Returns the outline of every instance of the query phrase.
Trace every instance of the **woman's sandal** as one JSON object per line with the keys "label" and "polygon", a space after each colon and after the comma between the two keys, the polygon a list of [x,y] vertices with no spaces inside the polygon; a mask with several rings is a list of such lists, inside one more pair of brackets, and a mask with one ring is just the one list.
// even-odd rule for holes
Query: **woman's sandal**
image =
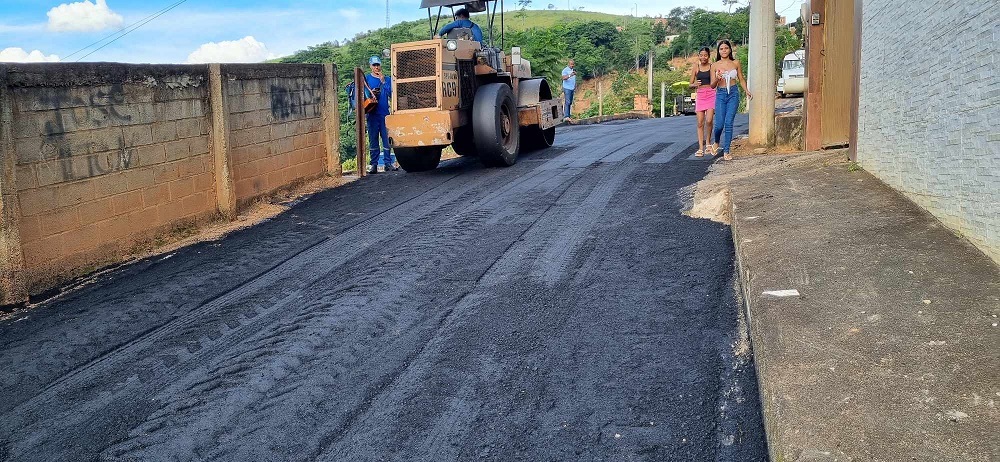
{"label": "woman's sandal", "polygon": [[704,157],[704,150],[702,149],[696,150],[695,157]]}
{"label": "woman's sandal", "polygon": [[733,160],[732,155],[731,157],[730,153],[726,152],[723,156],[723,160],[728,161],[729,161]]}

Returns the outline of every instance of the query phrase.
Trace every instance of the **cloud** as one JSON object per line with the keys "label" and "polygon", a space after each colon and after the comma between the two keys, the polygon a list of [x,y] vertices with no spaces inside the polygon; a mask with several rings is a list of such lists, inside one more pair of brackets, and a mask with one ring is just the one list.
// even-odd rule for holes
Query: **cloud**
{"label": "cloud", "polygon": [[361,19],[363,15],[361,11],[357,9],[353,8],[349,8],[345,9],[340,9],[336,11],[340,16],[349,21],[357,21]]}
{"label": "cloud", "polygon": [[123,25],[124,21],[122,16],[112,11],[108,6],[105,0],[96,0],[95,4],[89,0],[78,2],[61,4],[48,11],[48,28],[53,31],[83,31],[88,32],[108,29],[119,28]]}
{"label": "cloud", "polygon": [[21,48],[11,47],[1,50],[0,51],[0,62],[57,62],[60,60],[58,56],[54,55],[44,55],[40,50],[35,50],[28,52]]}
{"label": "cloud", "polygon": [[253,36],[247,36],[239,40],[233,41],[210,42],[202,45],[188,56],[187,63],[191,64],[212,63],[250,63],[261,62],[276,57],[267,48],[264,43],[257,41]]}

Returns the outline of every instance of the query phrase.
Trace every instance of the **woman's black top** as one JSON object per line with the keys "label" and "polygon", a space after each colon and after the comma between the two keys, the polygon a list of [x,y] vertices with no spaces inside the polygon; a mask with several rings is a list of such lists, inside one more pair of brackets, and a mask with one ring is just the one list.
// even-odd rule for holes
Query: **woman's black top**
{"label": "woman's black top", "polygon": [[699,65],[699,69],[696,74],[696,78],[700,83],[702,85],[706,85],[710,84],[710,70],[701,71]]}

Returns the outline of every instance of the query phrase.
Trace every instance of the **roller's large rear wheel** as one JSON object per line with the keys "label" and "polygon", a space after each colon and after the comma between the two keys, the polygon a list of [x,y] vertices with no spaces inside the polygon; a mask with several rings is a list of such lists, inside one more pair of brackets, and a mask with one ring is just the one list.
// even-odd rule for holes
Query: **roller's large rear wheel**
{"label": "roller's large rear wheel", "polygon": [[516,162],[520,147],[520,128],[518,120],[518,113],[512,90],[509,86],[501,83],[494,83],[479,87],[475,96],[472,121],[474,139],[474,143],[480,159],[485,165],[500,167],[511,166]]}
{"label": "roller's large rear wheel", "polygon": [[443,147],[439,146],[429,146],[425,147],[398,147],[394,148],[396,158],[401,168],[408,172],[420,172],[435,169],[438,165],[440,161]]}

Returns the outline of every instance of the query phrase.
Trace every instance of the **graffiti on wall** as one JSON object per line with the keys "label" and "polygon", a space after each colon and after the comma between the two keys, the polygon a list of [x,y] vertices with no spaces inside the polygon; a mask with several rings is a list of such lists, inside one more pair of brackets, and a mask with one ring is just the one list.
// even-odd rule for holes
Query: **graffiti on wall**
{"label": "graffiti on wall", "polygon": [[115,126],[126,125],[132,122],[132,116],[119,109],[126,101],[124,89],[119,83],[107,89],[96,89],[84,97],[78,96],[69,96],[69,92],[53,92],[42,97],[43,102],[56,109],[44,124],[44,134],[41,146],[41,154],[44,159],[54,158],[59,160],[62,179],[65,181],[102,175],[130,168],[133,164],[134,150],[126,147],[124,132],[120,131],[117,136],[103,140],[92,140],[85,154],[90,154],[92,149],[106,152],[103,156],[88,156],[84,167],[73,161],[74,154],[79,154],[80,143],[73,144],[68,138],[66,133],[97,125]]}
{"label": "graffiti on wall", "polygon": [[313,88],[304,88],[300,90],[292,90],[286,87],[272,84],[270,88],[271,108],[272,117],[276,120],[282,120],[305,117],[320,117],[322,98],[320,92]]}

